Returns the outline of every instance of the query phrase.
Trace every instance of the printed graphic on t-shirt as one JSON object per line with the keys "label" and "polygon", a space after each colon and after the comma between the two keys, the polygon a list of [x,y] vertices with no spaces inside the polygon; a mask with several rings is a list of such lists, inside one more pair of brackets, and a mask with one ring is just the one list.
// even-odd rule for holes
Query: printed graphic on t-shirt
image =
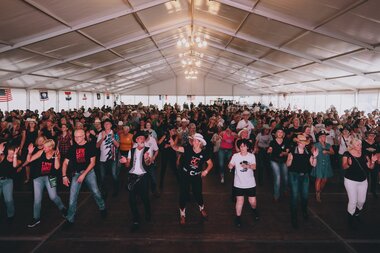
{"label": "printed graphic on t-shirt", "polygon": [[85,163],[86,159],[85,158],[85,148],[80,148],[76,149],[76,159],[77,163]]}
{"label": "printed graphic on t-shirt", "polygon": [[196,157],[193,156],[190,162],[190,167],[194,170],[198,169],[199,165],[200,158]]}
{"label": "printed graphic on t-shirt", "polygon": [[50,172],[52,167],[52,163],[50,162],[42,162],[41,169],[41,173],[44,174],[49,174]]}

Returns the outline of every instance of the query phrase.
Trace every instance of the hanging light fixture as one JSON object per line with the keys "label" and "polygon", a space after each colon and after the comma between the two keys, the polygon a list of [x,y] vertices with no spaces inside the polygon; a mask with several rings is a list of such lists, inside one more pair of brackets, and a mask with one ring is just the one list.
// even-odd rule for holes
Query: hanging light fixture
{"label": "hanging light fixture", "polygon": [[197,79],[197,77],[198,71],[196,69],[190,68],[186,70],[185,71],[185,79]]}
{"label": "hanging light fixture", "polygon": [[197,35],[195,37],[192,35],[191,35],[186,38],[181,36],[177,42],[177,46],[181,48],[203,48],[207,47],[207,43],[208,44],[204,37],[202,38],[201,36]]}

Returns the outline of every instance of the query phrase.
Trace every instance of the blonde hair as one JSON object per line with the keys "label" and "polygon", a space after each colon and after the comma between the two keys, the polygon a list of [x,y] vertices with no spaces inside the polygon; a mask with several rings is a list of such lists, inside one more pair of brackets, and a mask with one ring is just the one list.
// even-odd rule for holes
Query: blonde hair
{"label": "blonde hair", "polygon": [[361,145],[362,141],[361,140],[355,137],[351,139],[348,144],[347,150],[350,151],[354,149],[354,145],[359,142]]}
{"label": "blonde hair", "polygon": [[47,139],[44,143],[44,145],[48,145],[52,148],[54,149],[55,145],[55,141],[52,139]]}
{"label": "blonde hair", "polygon": [[44,144],[46,141],[46,137],[42,136],[41,136],[37,137],[37,138],[35,142],[35,145],[38,146],[39,139],[40,141],[42,138]]}

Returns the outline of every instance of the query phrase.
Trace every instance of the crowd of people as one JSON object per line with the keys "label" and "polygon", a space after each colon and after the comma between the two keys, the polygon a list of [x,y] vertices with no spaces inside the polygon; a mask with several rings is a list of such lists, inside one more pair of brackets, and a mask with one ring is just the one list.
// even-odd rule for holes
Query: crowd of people
{"label": "crowd of people", "polygon": [[[189,199],[190,189],[199,208],[200,218],[206,221],[208,217],[202,193],[202,178],[208,176],[211,170],[215,170],[221,185],[225,183],[226,170],[234,171],[232,198],[235,203],[235,226],[242,227],[241,216],[245,198],[247,196],[255,222],[260,219],[256,197],[256,185],[261,186],[271,178],[273,186],[273,203],[279,202],[290,194],[290,220],[293,227],[298,228],[297,212],[298,200],[300,198],[303,219],[308,220],[309,181],[314,181],[316,202],[322,202],[322,193],[328,181],[334,174],[339,183],[345,187],[348,196],[347,213],[349,227],[356,228],[359,224],[359,215],[366,201],[368,187],[374,198],[377,198],[377,186],[379,182],[379,129],[380,114],[378,110],[366,115],[356,109],[340,115],[332,108],[325,112],[279,110],[255,104],[249,106],[230,103],[220,103],[212,105],[184,105],[182,110],[178,105],[165,105],[162,111],[153,106],[131,105],[117,105],[113,108],[107,107],[56,112],[52,109],[42,112],[27,110],[16,110],[4,113],[0,111],[0,192],[3,196],[9,224],[13,221],[15,214],[13,194],[15,180],[33,186],[34,200],[33,217],[27,226],[33,228],[41,223],[41,205],[44,188],[70,227],[74,224],[78,197],[82,184],[85,183],[95,199],[101,218],[107,218],[106,199],[110,190],[106,178],[109,173],[112,178],[112,197],[118,197],[120,189],[120,171],[124,169],[128,171],[126,187],[129,192],[129,204],[132,215],[131,231],[138,230],[142,221],[137,204],[137,196],[142,199],[146,222],[151,220],[150,194],[158,199],[165,188],[167,167],[176,179],[179,188],[179,224],[186,225],[186,205]],[[68,206],[64,204],[58,194],[60,187],[69,187],[70,194]]]}

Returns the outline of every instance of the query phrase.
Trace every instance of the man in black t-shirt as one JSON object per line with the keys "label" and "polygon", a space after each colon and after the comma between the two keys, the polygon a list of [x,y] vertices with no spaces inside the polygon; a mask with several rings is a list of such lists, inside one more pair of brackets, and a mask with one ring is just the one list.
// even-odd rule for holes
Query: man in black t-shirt
{"label": "man in black t-shirt", "polygon": [[80,129],[74,132],[75,143],[69,150],[67,157],[64,161],[62,170],[63,180],[63,184],[68,187],[70,183],[69,179],[66,174],[69,161],[70,163],[74,174],[71,181],[70,194],[69,207],[67,217],[67,224],[72,225],[74,222],[74,218],[76,210],[78,195],[83,182],[85,182],[87,186],[92,193],[100,211],[101,217],[104,219],[107,215],[105,204],[97,184],[96,176],[93,169],[96,162],[96,148],[85,140],[85,131]]}

